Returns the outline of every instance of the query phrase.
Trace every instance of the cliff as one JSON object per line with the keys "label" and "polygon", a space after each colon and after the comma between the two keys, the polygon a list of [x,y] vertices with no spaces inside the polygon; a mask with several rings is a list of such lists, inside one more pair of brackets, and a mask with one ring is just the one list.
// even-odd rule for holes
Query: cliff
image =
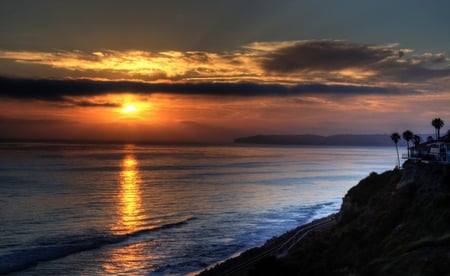
{"label": "cliff", "polygon": [[340,211],[337,216],[337,224],[330,229],[310,235],[290,251],[288,256],[279,260],[262,261],[248,274],[253,275],[275,275],[279,273],[286,275],[445,275],[450,274],[450,166],[435,164],[413,164],[407,163],[402,170],[387,171],[381,174],[372,173],[349,191],[345,196]]}

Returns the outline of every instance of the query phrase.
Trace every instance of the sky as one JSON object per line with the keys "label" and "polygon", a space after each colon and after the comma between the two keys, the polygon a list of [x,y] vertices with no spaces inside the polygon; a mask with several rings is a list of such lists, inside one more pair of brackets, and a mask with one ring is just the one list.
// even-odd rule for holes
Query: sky
{"label": "sky", "polygon": [[450,126],[450,38],[448,34],[450,2],[445,0],[423,1],[364,1],[358,0],[250,1],[197,1],[49,0],[2,0],[0,6],[0,138],[114,140],[160,142],[230,142],[236,137],[260,134],[389,134],[409,129],[416,133],[434,133],[430,120],[439,117]]}

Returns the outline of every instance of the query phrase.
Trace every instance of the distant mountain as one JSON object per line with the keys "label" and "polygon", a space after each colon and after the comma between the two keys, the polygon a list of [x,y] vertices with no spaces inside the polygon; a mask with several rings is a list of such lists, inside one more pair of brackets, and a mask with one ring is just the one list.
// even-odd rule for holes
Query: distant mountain
{"label": "distant mountain", "polygon": [[[284,145],[319,145],[342,146],[393,146],[393,143],[389,135],[383,134],[377,134],[375,135],[334,135],[330,136],[308,135],[260,135],[245,137],[241,137],[234,140],[234,143],[265,144]],[[405,145],[405,141],[401,140],[399,142],[399,146]]]}

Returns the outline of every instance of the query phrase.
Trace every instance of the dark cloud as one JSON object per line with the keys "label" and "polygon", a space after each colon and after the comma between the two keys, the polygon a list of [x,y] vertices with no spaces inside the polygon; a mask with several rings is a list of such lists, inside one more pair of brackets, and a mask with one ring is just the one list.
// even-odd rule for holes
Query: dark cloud
{"label": "dark cloud", "polygon": [[392,64],[389,66],[384,66],[383,70],[379,72],[379,77],[385,80],[392,81],[408,83],[419,83],[424,82],[435,79],[442,78],[446,78],[450,77],[450,69],[433,69],[427,68],[419,64],[414,65],[400,64]]}
{"label": "dark cloud", "polygon": [[0,126],[23,126],[30,127],[28,126],[45,125],[63,125],[69,123],[70,123],[70,121],[59,119],[52,119],[30,118],[17,118],[4,116],[0,116]]}
{"label": "dark cloud", "polygon": [[367,66],[393,56],[398,56],[402,54],[388,47],[372,47],[368,45],[364,45],[340,41],[307,41],[305,42],[300,42],[292,46],[282,48],[266,56],[262,64],[265,70],[270,71],[287,73],[289,72],[322,70],[328,71]]}
{"label": "dark cloud", "polygon": [[89,101],[70,101],[70,104],[75,106],[86,107],[120,107],[121,105],[116,103],[104,102],[98,102],[100,103]]}
{"label": "dark cloud", "polygon": [[76,101],[67,97],[91,96],[107,94],[129,93],[144,94],[162,93],[166,94],[187,95],[224,96],[253,97],[251,96],[285,96],[306,94],[310,93],[329,94],[333,93],[350,95],[369,94],[397,94],[402,92],[396,89],[373,86],[336,85],[314,84],[301,84],[293,86],[287,86],[279,84],[235,83],[202,83],[154,84],[138,82],[122,81],[106,81],[80,80],[58,80],[42,79],[38,80],[28,79],[15,79],[0,77],[0,97],[4,97],[18,99],[30,99],[59,102],[64,102],[80,106],[100,106],[113,107],[117,105],[113,103],[100,103],[88,101]]}
{"label": "dark cloud", "polygon": [[317,71],[325,74],[330,72],[348,69],[354,69],[369,70],[375,73],[373,77],[365,79],[367,81],[386,80],[397,82],[420,82],[450,76],[450,69],[444,67],[437,69],[429,68],[428,64],[442,64],[447,62],[445,55],[441,54],[435,55],[430,58],[425,57],[421,58],[416,58],[407,57],[404,51],[400,50],[396,50],[393,46],[370,45],[339,41],[333,41],[305,41],[299,42],[291,46],[281,48],[267,55],[263,58],[262,65],[263,69],[272,73],[284,74],[304,72],[304,73]]}
{"label": "dark cloud", "polygon": [[402,92],[395,88],[388,88],[373,86],[362,86],[340,85],[335,85],[313,84],[308,85],[298,85],[291,88],[293,94],[315,93],[324,94],[344,94],[349,95],[354,94],[352,95],[369,94],[398,94]]}
{"label": "dark cloud", "polygon": [[192,51],[190,52],[186,52],[186,58],[188,58],[198,62],[208,63],[210,60],[210,59],[207,53],[198,51]]}
{"label": "dark cloud", "polygon": [[432,62],[437,63],[443,63],[447,61],[447,59],[445,55],[441,53],[437,55],[436,55],[432,58]]}

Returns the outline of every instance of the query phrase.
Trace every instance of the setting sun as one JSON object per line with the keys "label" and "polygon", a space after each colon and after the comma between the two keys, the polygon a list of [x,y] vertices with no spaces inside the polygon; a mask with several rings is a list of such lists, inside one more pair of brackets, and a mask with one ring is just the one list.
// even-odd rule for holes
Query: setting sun
{"label": "setting sun", "polygon": [[107,116],[108,119],[115,121],[126,121],[127,123],[134,122],[145,122],[147,123],[154,120],[160,117],[155,115],[157,115],[157,111],[154,106],[154,98],[151,103],[149,98],[142,98],[127,94],[123,94],[119,95],[110,95],[101,100],[113,103],[120,105],[116,108],[108,109],[116,114],[109,114],[112,116]]}
{"label": "setting sun", "polygon": [[129,105],[125,105],[122,110],[123,113],[133,113],[137,111],[137,109],[134,105],[128,104]]}

